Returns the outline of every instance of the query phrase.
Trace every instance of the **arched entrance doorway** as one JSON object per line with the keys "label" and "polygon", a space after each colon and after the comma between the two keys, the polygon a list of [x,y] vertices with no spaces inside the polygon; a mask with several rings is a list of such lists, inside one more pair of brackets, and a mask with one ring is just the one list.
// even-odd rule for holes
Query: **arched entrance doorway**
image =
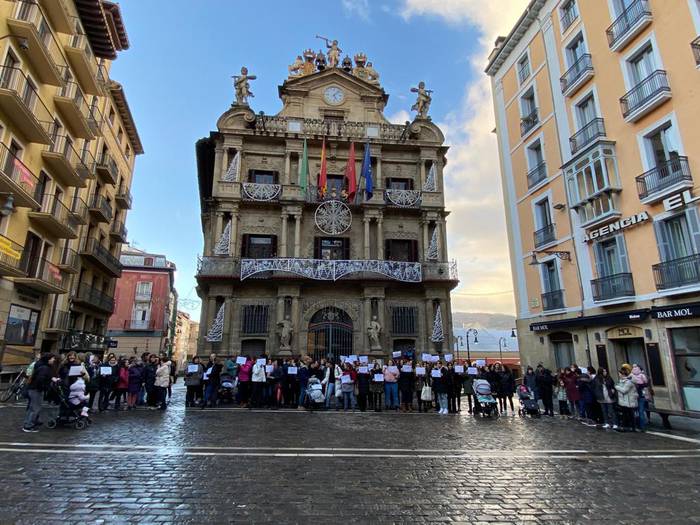
{"label": "arched entrance doorway", "polygon": [[343,355],[347,356],[353,354],[353,321],[345,311],[335,307],[330,306],[318,310],[309,321],[308,332],[307,352],[313,359],[331,358],[338,362],[339,356]]}

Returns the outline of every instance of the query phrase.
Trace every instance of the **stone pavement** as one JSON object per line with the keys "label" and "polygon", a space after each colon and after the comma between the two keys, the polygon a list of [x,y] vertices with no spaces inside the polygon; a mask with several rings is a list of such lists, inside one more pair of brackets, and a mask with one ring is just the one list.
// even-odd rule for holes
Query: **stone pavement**
{"label": "stone pavement", "polygon": [[59,429],[27,434],[20,431],[23,407],[14,405],[0,407],[0,470],[4,484],[0,497],[0,523],[337,523],[411,523],[434,522],[491,523],[700,523],[700,439],[672,438],[660,433],[620,434],[587,427],[567,420],[544,418],[536,420],[509,416],[487,421],[464,415],[282,411],[251,411],[236,409],[184,409],[181,390],[177,389],[168,411],[110,412],[97,416],[88,430]]}

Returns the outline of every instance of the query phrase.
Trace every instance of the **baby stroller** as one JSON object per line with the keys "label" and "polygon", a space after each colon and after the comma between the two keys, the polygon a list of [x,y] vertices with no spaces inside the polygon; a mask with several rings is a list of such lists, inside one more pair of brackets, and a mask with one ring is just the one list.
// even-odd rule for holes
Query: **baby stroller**
{"label": "baby stroller", "polygon": [[325,404],[325,398],[320,380],[317,377],[313,376],[308,379],[308,385],[306,391],[306,402],[307,408],[311,410],[324,408]]}
{"label": "baby stroller", "polygon": [[540,417],[540,412],[538,404],[529,388],[525,384],[518,386],[517,392],[520,406],[519,410],[519,414],[522,418],[528,415],[532,417]]}
{"label": "baby stroller", "polygon": [[491,390],[491,386],[487,380],[481,379],[474,379],[473,386],[475,402],[474,413],[483,415],[481,417],[489,417],[492,415],[498,415],[498,407],[496,399],[493,396]]}
{"label": "baby stroller", "polygon": [[233,403],[234,399],[234,394],[236,385],[236,381],[231,375],[227,373],[222,373],[220,379],[221,381],[218,393],[218,398],[219,402]]}
{"label": "baby stroller", "polygon": [[50,386],[50,397],[58,403],[58,415],[47,421],[47,428],[53,429],[62,426],[72,426],[77,430],[83,430],[92,423],[91,419],[86,415],[87,411],[83,403],[76,405],[69,402],[66,387],[56,382]]}

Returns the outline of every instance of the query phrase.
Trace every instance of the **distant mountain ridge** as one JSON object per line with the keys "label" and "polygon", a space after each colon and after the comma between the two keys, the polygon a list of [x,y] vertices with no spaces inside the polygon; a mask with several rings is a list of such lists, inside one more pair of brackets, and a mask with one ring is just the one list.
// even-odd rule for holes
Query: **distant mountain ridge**
{"label": "distant mountain ridge", "polygon": [[504,314],[481,313],[469,312],[453,312],[452,319],[454,328],[487,328],[501,330],[510,330],[515,327],[515,316]]}

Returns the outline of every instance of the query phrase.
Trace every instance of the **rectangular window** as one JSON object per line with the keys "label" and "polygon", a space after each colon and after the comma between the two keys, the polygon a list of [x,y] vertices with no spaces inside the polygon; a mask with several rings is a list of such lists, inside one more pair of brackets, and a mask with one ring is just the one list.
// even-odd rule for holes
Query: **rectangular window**
{"label": "rectangular window", "polygon": [[277,242],[277,237],[268,235],[254,235],[244,234],[242,241],[242,257],[246,258],[263,259],[276,257]]}
{"label": "rectangular window", "polygon": [[582,34],[578,34],[567,46],[566,51],[569,66],[571,66],[575,63],[587,52],[584,40]]}
{"label": "rectangular window", "polygon": [[340,196],[345,188],[345,179],[343,175],[332,175],[328,174],[327,177],[327,194],[330,195]]}
{"label": "rectangular window", "polygon": [[137,282],[136,286],[135,295],[137,301],[150,301],[151,297],[152,289],[152,282]]}
{"label": "rectangular window", "polygon": [[519,83],[523,84],[531,74],[530,67],[529,58],[526,53],[517,63],[517,71]]}
{"label": "rectangular window", "polygon": [[697,230],[697,212],[693,209],[686,210],[686,212],[665,220],[656,222],[655,225],[660,254],[662,261],[670,261],[686,257],[695,254],[694,237],[697,238],[698,232],[691,231],[688,213],[693,214],[692,223]]}
{"label": "rectangular window", "polygon": [[613,193],[620,188],[615,151],[611,148],[606,146],[595,150],[565,170],[570,202],[580,218],[581,224],[589,223],[608,213],[617,212],[617,203]]}
{"label": "rectangular window", "polygon": [[559,282],[559,278],[557,269],[556,264],[554,260],[550,260],[541,264],[542,272],[542,276],[544,287],[544,292],[547,293],[557,291],[561,289]]}
{"label": "rectangular window", "polygon": [[592,94],[576,105],[576,110],[578,118],[579,125],[579,129],[582,128],[595,119],[597,115],[594,98]]}
{"label": "rectangular window", "polygon": [[245,305],[242,307],[241,318],[241,333],[247,335],[267,334],[268,330],[269,305]]}
{"label": "rectangular window", "polygon": [[540,140],[539,139],[532,144],[528,146],[527,151],[527,158],[528,166],[529,170],[532,170],[544,162],[542,147]]}
{"label": "rectangular window", "polygon": [[657,69],[652,46],[650,43],[628,60],[628,61],[633,87],[639,84],[653,73]]}
{"label": "rectangular window", "polygon": [[569,0],[562,5],[561,10],[561,22],[563,31],[566,31],[571,25],[578,17],[578,12],[575,0]]}
{"label": "rectangular window", "polygon": [[315,240],[314,258],[326,260],[350,260],[350,239],[346,238],[325,238],[317,237]]}
{"label": "rectangular window", "polygon": [[388,189],[403,190],[413,190],[413,180],[406,178],[387,178],[386,186]]}
{"label": "rectangular window", "polygon": [[648,365],[648,371],[651,383],[655,386],[666,386],[663,370],[663,367],[658,343],[647,343],[646,346]]}
{"label": "rectangular window", "polygon": [[249,182],[260,184],[276,184],[278,181],[278,174],[276,171],[266,170],[259,170],[255,169],[249,171]]}
{"label": "rectangular window", "polygon": [[535,100],[534,89],[531,87],[521,98],[521,117],[525,118],[533,114],[536,110],[536,104]]}
{"label": "rectangular window", "polygon": [[385,242],[385,259],[387,260],[409,262],[418,262],[418,240],[396,239],[387,239]]}
{"label": "rectangular window", "polygon": [[655,131],[646,137],[647,150],[652,160],[655,167],[663,167],[668,165],[672,167],[674,163],[670,161],[678,160],[680,156],[680,147],[675,128],[669,123]]}
{"label": "rectangular window", "polygon": [[418,307],[410,307],[402,306],[400,307],[391,307],[392,321],[392,334],[410,336],[417,335],[418,331]]}
{"label": "rectangular window", "polygon": [[603,240],[594,244],[594,251],[596,262],[596,268],[598,277],[606,277],[628,272],[628,266],[626,248],[623,235],[616,235],[615,237]]}
{"label": "rectangular window", "polygon": [[538,230],[546,227],[552,225],[551,213],[550,209],[549,200],[546,198],[537,203],[535,206],[535,218],[536,226]]}
{"label": "rectangular window", "polygon": [[672,346],[676,367],[677,378],[683,397],[684,405],[686,410],[696,411],[700,411],[700,327],[691,327],[687,328],[670,329],[671,335]]}
{"label": "rectangular window", "polygon": [[18,305],[12,304],[9,311],[5,333],[5,341],[8,344],[25,345],[33,345],[36,340],[40,312],[35,310]]}

